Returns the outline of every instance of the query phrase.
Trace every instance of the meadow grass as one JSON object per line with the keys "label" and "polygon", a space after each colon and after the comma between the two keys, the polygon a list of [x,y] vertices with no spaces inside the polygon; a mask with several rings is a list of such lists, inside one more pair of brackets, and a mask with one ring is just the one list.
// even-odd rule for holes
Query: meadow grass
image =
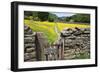
{"label": "meadow grass", "polygon": [[43,32],[49,43],[54,43],[58,38],[58,34],[55,30],[55,26],[59,32],[60,33],[63,29],[70,28],[76,28],[74,27],[83,28],[90,28],[90,25],[84,24],[75,24],[65,23],[55,22],[57,23],[53,22],[46,22],[48,21],[43,22],[37,21],[28,20],[24,20],[24,24],[30,27],[33,31],[34,32]]}

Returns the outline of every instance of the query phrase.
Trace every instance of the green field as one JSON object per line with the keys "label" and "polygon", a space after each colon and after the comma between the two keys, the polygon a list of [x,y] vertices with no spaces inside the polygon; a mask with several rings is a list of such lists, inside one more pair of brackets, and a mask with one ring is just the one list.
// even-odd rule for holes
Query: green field
{"label": "green field", "polygon": [[42,32],[46,35],[45,36],[47,39],[49,43],[53,43],[58,39],[58,35],[63,29],[68,28],[76,28],[74,27],[83,28],[89,28],[90,26],[91,25],[83,24],[76,24],[64,23],[56,22],[58,23],[53,22],[49,22],[45,21],[45,22],[36,21],[28,20],[24,20],[24,24],[30,27],[33,31],[34,32]]}

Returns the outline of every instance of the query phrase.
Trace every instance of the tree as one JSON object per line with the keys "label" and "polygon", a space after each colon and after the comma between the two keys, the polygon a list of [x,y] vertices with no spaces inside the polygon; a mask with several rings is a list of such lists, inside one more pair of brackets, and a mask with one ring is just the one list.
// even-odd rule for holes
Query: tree
{"label": "tree", "polygon": [[86,23],[90,23],[90,15],[88,14],[77,14],[75,15],[74,15],[70,18],[72,19],[76,22]]}
{"label": "tree", "polygon": [[48,20],[49,22],[53,22],[57,19],[59,18],[54,14],[50,13],[49,12]]}
{"label": "tree", "polygon": [[41,21],[45,21],[49,19],[48,18],[49,13],[47,12],[38,12],[38,17]]}
{"label": "tree", "polygon": [[33,11],[32,14],[33,20],[38,21],[39,20],[38,16],[38,12],[37,11]]}
{"label": "tree", "polygon": [[24,11],[24,19],[26,19],[30,20],[30,16],[32,16],[32,11]]}
{"label": "tree", "polygon": [[24,15],[27,16],[32,16],[32,11],[24,11]]}
{"label": "tree", "polygon": [[66,17],[66,19],[65,19],[68,23],[71,19],[71,17]]}

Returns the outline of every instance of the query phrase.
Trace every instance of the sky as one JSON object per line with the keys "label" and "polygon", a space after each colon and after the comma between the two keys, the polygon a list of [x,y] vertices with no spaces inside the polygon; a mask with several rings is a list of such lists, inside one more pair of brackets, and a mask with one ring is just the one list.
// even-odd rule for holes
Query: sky
{"label": "sky", "polygon": [[75,13],[71,13],[63,12],[53,12],[53,14],[55,14],[59,17],[66,17],[64,16],[68,17],[74,15],[75,15]]}

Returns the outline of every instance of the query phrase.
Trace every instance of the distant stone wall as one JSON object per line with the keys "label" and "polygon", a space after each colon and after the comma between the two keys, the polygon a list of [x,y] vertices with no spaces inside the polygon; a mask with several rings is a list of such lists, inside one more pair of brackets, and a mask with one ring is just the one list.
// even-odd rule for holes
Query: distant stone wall
{"label": "distant stone wall", "polygon": [[62,39],[64,39],[64,59],[71,59],[82,58],[86,59],[84,58],[90,58],[90,28],[79,28],[75,27],[77,28],[72,28],[64,29],[61,34]]}
{"label": "distant stone wall", "polygon": [[35,49],[36,51],[35,40],[35,32],[31,32],[33,31],[27,26],[24,26],[24,61],[29,61],[27,62],[32,61],[36,61],[36,52]]}

